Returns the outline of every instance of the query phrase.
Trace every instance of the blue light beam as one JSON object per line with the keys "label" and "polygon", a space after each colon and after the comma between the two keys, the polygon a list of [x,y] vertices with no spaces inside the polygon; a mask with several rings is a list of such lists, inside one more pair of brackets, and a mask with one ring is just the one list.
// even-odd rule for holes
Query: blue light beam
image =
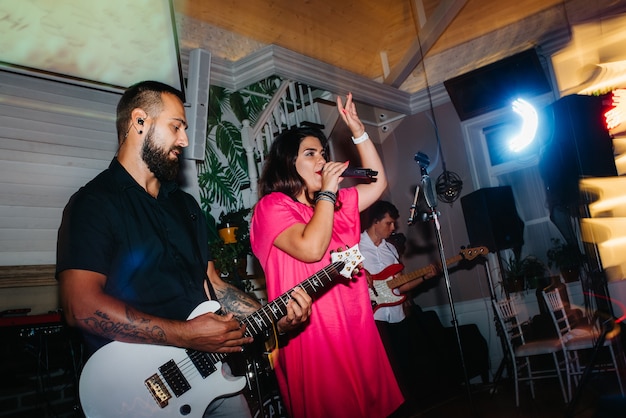
{"label": "blue light beam", "polygon": [[512,110],[522,118],[522,127],[520,133],[509,141],[509,148],[514,152],[520,152],[534,141],[538,126],[538,115],[533,105],[526,101],[518,97],[512,104]]}

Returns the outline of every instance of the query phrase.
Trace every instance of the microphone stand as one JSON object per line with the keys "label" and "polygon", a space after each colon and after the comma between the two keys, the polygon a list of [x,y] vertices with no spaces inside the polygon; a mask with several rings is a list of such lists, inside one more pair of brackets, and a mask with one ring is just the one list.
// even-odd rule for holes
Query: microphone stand
{"label": "microphone stand", "polygon": [[431,219],[435,227],[442,270],[445,280],[452,321],[455,331],[461,364],[464,378],[464,382],[467,389],[468,398],[473,409],[474,408],[467,370],[465,363],[457,318],[455,310],[451,288],[449,273],[447,266],[438,214],[436,210],[437,200],[435,191],[429,175],[426,169],[430,162],[429,157],[419,151],[415,156],[421,170],[421,181],[416,190],[415,197],[411,210],[409,225],[413,225],[414,212],[420,187],[422,188],[424,197],[428,208],[424,221]]}

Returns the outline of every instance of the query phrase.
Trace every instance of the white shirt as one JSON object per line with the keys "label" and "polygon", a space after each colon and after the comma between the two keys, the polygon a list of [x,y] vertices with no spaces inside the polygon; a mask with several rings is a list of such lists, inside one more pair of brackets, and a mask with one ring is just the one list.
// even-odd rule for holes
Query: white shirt
{"label": "white shirt", "polygon": [[[390,265],[399,263],[399,258],[397,250],[394,246],[383,239],[380,245],[376,246],[367,233],[367,231],[363,231],[361,235],[359,247],[361,253],[364,257],[363,266],[370,274],[374,275],[379,273]],[[398,304],[400,305],[379,307],[374,313],[374,319],[380,321],[392,323],[397,323],[403,320],[405,316],[402,304]]]}

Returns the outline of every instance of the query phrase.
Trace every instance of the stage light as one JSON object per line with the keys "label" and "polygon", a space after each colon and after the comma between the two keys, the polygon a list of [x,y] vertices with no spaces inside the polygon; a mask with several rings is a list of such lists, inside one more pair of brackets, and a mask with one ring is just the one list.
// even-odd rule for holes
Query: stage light
{"label": "stage light", "polygon": [[580,193],[588,199],[588,207],[590,218],[582,218],[580,222],[582,241],[595,244],[601,261],[606,273],[608,281],[620,280],[623,276],[622,271],[626,271],[626,212],[624,192],[626,185],[626,178],[622,176],[613,176],[609,177],[583,178],[579,183]]}
{"label": "stage light", "polygon": [[520,152],[534,141],[538,125],[538,115],[533,105],[526,101],[518,97],[512,104],[512,110],[522,118],[522,127],[520,133],[509,141],[509,148],[514,152]]}

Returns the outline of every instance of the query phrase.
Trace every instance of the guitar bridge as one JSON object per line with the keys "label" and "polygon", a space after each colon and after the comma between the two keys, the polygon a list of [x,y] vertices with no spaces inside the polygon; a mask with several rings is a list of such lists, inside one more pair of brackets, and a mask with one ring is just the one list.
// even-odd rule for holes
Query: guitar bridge
{"label": "guitar bridge", "polygon": [[149,391],[161,409],[167,406],[172,396],[167,388],[164,383],[156,373],[147,379],[144,382]]}

